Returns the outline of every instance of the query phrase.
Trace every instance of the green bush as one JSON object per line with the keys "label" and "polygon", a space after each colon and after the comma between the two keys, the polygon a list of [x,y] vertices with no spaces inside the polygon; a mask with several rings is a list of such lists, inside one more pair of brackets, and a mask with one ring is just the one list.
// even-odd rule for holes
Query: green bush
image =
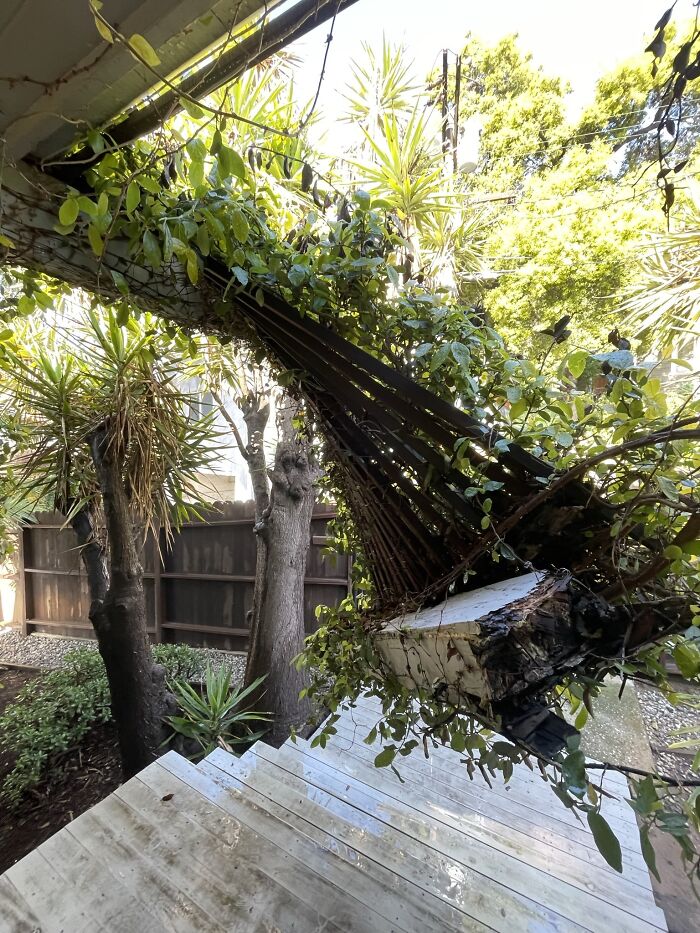
{"label": "green bush", "polygon": [[202,664],[201,657],[195,649],[187,645],[165,644],[160,644],[153,647],[154,660],[165,668],[167,678],[175,680],[198,680],[200,677]]}
{"label": "green bush", "polygon": [[16,755],[15,767],[5,779],[0,794],[8,804],[16,804],[27,790],[37,785],[54,756],[76,745],[94,725],[107,722],[111,717],[109,691],[102,659],[95,650],[81,649],[67,653],[64,667],[44,674],[25,686],[0,718],[0,747]]}
{"label": "green bush", "polygon": [[[0,789],[0,800],[15,806],[24,794],[41,781],[55,756],[77,745],[91,728],[111,720],[110,698],[106,674],[101,656],[93,649],[79,649],[66,653],[64,667],[43,674],[25,686],[0,718],[0,747],[17,756],[14,768],[6,777]],[[197,651],[185,645],[157,645],[153,651],[155,661],[164,666],[168,680],[185,681],[198,675],[201,663]]]}
{"label": "green bush", "polygon": [[199,758],[205,756],[219,746],[234,752],[233,746],[250,744],[262,736],[266,729],[254,732],[250,723],[267,723],[271,720],[268,714],[252,711],[247,707],[242,707],[242,702],[256,690],[264,680],[265,676],[259,678],[247,687],[231,685],[231,673],[223,666],[216,671],[207,666],[202,693],[197,691],[184,681],[172,681],[171,686],[180,707],[180,715],[168,717],[168,721],[176,732],[193,741],[200,747],[193,757]]}

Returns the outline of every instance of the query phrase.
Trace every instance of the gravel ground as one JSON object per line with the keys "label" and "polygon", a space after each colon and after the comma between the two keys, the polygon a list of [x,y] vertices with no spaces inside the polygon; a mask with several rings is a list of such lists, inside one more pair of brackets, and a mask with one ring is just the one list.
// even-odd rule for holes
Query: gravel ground
{"label": "gravel ground", "polygon": [[[685,737],[671,736],[673,730],[684,727],[693,726],[700,730],[700,711],[684,704],[675,706],[668,702],[658,689],[638,682],[635,687],[643,713],[647,733],[658,771],[676,779],[684,779],[698,777],[689,770],[696,750],[669,751],[667,746]],[[700,701],[700,689],[684,681],[680,689],[685,693],[694,695]]]}
{"label": "gravel ground", "polygon": [[[47,669],[60,667],[67,652],[77,649],[97,650],[97,645],[93,640],[73,639],[33,633],[25,638],[13,629],[0,627],[0,665],[4,662],[33,666]],[[246,659],[244,655],[208,648],[194,649],[201,659],[200,675],[204,673],[208,663],[214,668],[224,664],[231,668],[234,683],[243,679]]]}

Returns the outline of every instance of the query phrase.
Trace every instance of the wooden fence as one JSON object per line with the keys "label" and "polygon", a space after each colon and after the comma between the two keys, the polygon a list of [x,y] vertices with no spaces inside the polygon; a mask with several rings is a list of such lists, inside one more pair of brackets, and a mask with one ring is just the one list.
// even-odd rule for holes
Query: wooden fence
{"label": "wooden fence", "polygon": [[[161,560],[152,537],[147,538],[142,554],[149,633],[154,642],[170,642],[242,651],[247,648],[248,612],[251,608],[255,568],[254,507],[252,502],[221,503],[202,517],[206,520],[187,522],[168,547],[161,533]],[[61,515],[46,513],[36,516],[37,521],[24,527],[20,539],[17,594],[22,631],[92,638],[92,630],[88,619],[89,595],[75,535],[70,528],[63,528]],[[307,632],[313,631],[316,622],[315,609],[320,604],[336,605],[350,590],[351,559],[343,555],[323,555],[328,521],[336,516],[328,506],[317,506],[312,520],[305,584],[305,620]]]}

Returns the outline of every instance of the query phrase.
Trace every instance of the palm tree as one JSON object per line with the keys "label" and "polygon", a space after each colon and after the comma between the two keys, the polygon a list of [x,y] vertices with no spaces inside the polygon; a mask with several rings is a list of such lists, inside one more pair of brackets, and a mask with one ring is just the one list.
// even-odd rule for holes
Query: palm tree
{"label": "palm tree", "polygon": [[168,535],[173,525],[190,514],[197,472],[211,455],[210,422],[189,420],[187,400],[177,387],[182,357],[163,337],[148,314],[121,327],[115,311],[89,311],[47,342],[43,328],[27,329],[6,356],[5,408],[18,412],[24,432],[13,456],[16,483],[36,502],[50,500],[76,532],[86,570],[91,602],[89,615],[106,669],[125,776],[137,772],[155,757],[164,738],[163,717],[170,710],[162,669],[154,664],[149,644],[138,538],[161,523]]}
{"label": "palm tree", "polygon": [[629,291],[619,310],[625,315],[625,326],[641,339],[645,349],[661,351],[665,355],[680,356],[700,340],[700,201],[696,192],[691,191],[691,197],[677,214],[681,229],[651,236],[646,254],[642,259],[639,279]]}

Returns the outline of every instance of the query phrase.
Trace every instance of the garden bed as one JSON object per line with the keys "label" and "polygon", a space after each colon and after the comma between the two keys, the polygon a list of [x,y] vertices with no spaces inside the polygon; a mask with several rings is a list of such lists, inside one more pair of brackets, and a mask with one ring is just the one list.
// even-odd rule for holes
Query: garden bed
{"label": "garden bed", "polygon": [[[20,806],[15,810],[3,806],[0,824],[0,874],[47,839],[67,823],[111,793],[121,782],[120,766],[116,737],[113,727],[109,724],[96,727],[82,741],[78,747],[63,754],[54,763],[47,777],[24,797]],[[36,678],[34,673],[0,668],[0,715],[15,698],[21,688]],[[0,754],[0,784],[13,767],[14,761],[7,752]]]}

